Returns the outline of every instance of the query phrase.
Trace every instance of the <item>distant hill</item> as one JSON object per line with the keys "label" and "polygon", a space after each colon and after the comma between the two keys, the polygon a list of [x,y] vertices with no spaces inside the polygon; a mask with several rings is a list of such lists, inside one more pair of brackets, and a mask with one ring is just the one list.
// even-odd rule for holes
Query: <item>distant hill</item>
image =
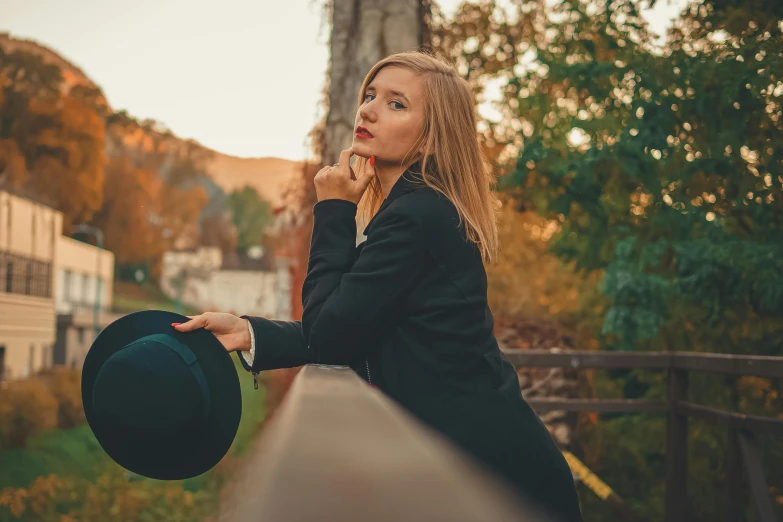
{"label": "distant hill", "polygon": [[78,85],[83,85],[91,87],[98,87],[84,72],[75,65],[51,49],[32,40],[22,39],[12,37],[8,32],[0,32],[0,44],[7,52],[22,51],[26,53],[37,55],[42,57],[44,61],[58,66],[62,72],[63,78],[66,84],[70,87]]}
{"label": "distant hill", "polygon": [[[260,158],[240,158],[213,151],[214,155],[206,170],[217,186],[227,193],[247,185],[254,188],[276,208],[282,205],[284,192],[287,184],[295,175],[302,163],[272,157]],[[81,85],[99,88],[82,70],[53,50],[35,41],[16,38],[7,33],[0,32],[0,44],[7,52],[22,51],[40,56],[47,62],[57,65],[61,70],[67,88]],[[125,144],[140,140],[145,140],[145,136],[129,136],[124,137]],[[176,136],[173,141],[184,141]],[[111,113],[112,108],[105,102]]]}
{"label": "distant hill", "polygon": [[301,167],[302,163],[273,157],[261,158],[242,158],[216,153],[213,159],[207,166],[207,171],[214,181],[226,192],[230,192],[248,185],[255,189],[276,208],[283,205],[283,194],[287,185]]}

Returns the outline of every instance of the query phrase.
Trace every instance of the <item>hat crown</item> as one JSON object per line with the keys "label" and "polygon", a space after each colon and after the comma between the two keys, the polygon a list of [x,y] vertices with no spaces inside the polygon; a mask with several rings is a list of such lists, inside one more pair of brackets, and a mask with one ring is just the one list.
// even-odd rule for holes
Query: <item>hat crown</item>
{"label": "hat crown", "polygon": [[107,359],[96,376],[93,389],[93,407],[114,429],[121,430],[142,440],[175,440],[186,435],[190,430],[197,429],[210,412],[210,392],[197,357],[188,347],[168,334],[154,334],[142,337],[124,346]]}

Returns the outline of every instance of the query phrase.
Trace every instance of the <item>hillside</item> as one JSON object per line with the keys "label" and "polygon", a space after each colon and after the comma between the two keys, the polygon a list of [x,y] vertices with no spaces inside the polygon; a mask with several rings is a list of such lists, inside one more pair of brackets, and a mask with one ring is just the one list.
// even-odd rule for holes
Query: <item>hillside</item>
{"label": "hillside", "polygon": [[[297,171],[302,163],[272,157],[260,158],[240,158],[209,150],[214,154],[213,159],[207,165],[207,172],[217,185],[226,192],[248,185],[254,188],[275,207],[282,205],[282,196],[287,184]],[[56,65],[61,69],[66,89],[79,85],[93,87],[98,87],[82,70],[55,51],[35,41],[16,38],[7,33],[0,33],[0,44],[7,52],[20,51],[41,56],[45,61]],[[127,145],[136,144],[140,142],[153,141],[150,136],[128,134],[122,140]],[[185,142],[182,138],[174,137],[171,146],[176,150],[178,142]],[[114,111],[106,101],[110,113]],[[135,132],[143,134],[138,128]]]}
{"label": "hillside", "polygon": [[80,85],[92,87],[98,87],[82,70],[53,50],[37,42],[31,40],[16,38],[5,32],[0,32],[0,45],[8,52],[20,51],[42,57],[45,62],[56,65],[60,68],[65,84],[69,87]]}
{"label": "hillside", "polygon": [[207,171],[212,178],[225,192],[230,192],[248,185],[256,189],[262,197],[268,200],[274,208],[281,206],[283,202],[282,196],[287,185],[301,167],[301,163],[278,158],[242,158],[216,153],[214,157],[208,164]]}

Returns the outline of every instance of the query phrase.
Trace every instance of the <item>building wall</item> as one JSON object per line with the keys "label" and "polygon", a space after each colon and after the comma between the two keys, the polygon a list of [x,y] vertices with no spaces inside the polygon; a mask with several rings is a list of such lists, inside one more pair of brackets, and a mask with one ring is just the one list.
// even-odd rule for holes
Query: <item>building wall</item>
{"label": "building wall", "polygon": [[206,285],[206,308],[233,313],[237,315],[251,315],[280,320],[290,320],[290,283],[287,270],[267,271],[227,270],[221,270],[215,272]]}
{"label": "building wall", "polygon": [[22,378],[51,365],[53,346],[56,335],[56,321],[54,299],[54,269],[57,253],[57,241],[62,229],[62,215],[53,209],[0,191],[0,351],[3,359],[2,378]]}
{"label": "building wall", "polygon": [[0,347],[4,347],[4,379],[24,378],[37,371],[51,366],[52,349],[55,339],[55,314],[52,300],[29,296],[0,293]]}
{"label": "building wall", "polygon": [[[175,300],[178,294],[182,302],[195,308],[207,311],[221,311],[244,315],[254,315],[281,320],[289,320],[291,316],[290,296],[291,292],[290,274],[286,267],[275,270],[231,270],[221,269],[222,257],[219,249],[203,247],[193,251],[171,252],[164,253],[161,282],[161,289],[168,296]],[[181,290],[175,280],[185,272]]]}
{"label": "building wall", "polygon": [[113,291],[114,256],[112,252],[63,236],[59,236],[55,286],[56,308],[58,314],[83,313],[89,312],[95,306],[96,296],[97,273],[101,283],[100,308],[104,310],[111,310]]}
{"label": "building wall", "polygon": [[[58,314],[57,319],[57,339],[54,345],[52,359],[54,364],[65,365],[74,368],[81,368],[87,353],[96,336],[93,313],[84,313],[79,312],[72,314]],[[120,318],[122,314],[100,313],[98,319],[98,325],[99,331],[112,322]]]}

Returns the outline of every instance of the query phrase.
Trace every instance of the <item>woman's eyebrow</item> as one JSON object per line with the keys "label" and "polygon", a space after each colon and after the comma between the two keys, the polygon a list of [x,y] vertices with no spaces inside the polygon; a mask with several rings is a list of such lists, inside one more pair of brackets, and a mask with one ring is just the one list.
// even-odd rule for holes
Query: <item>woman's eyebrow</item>
{"label": "woman's eyebrow", "polygon": [[[408,103],[410,103],[410,101],[405,94],[399,91],[393,90],[388,91],[393,95],[394,95],[398,96],[402,98]],[[376,88],[373,86],[369,86],[366,88],[366,92],[370,92],[371,91],[375,92]]]}

